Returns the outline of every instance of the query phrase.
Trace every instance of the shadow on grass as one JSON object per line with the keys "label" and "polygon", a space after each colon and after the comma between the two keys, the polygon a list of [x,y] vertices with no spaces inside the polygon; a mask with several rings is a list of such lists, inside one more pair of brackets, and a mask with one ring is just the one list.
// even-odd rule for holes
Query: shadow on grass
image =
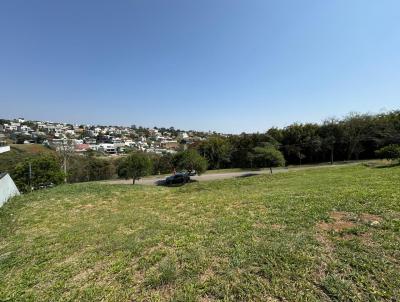
{"label": "shadow on grass", "polygon": [[380,169],[391,168],[400,166],[400,162],[396,162],[392,163],[383,165],[379,165],[372,168],[375,168]]}
{"label": "shadow on grass", "polygon": [[160,180],[156,181],[156,186],[174,187],[179,187],[185,185],[189,183],[194,183],[199,181],[195,180],[192,180],[193,179],[189,180],[189,181],[185,183],[173,184],[167,184],[165,180]]}
{"label": "shadow on grass", "polygon": [[248,173],[241,175],[234,178],[245,178],[260,175],[256,173]]}

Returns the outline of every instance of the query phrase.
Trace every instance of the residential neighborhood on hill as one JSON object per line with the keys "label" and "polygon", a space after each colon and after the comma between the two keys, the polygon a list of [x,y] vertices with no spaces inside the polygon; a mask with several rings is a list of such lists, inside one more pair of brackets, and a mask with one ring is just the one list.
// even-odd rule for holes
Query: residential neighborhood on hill
{"label": "residential neighborhood on hill", "polygon": [[71,149],[77,153],[81,153],[90,150],[98,151],[106,155],[114,155],[123,154],[129,151],[136,150],[158,154],[175,153],[180,149],[185,149],[190,145],[198,143],[204,140],[211,134],[216,134],[210,132],[186,131],[176,129],[172,127],[168,128],[147,128],[132,126],[131,127],[121,126],[79,125],[75,125],[59,122],[34,121],[26,120],[23,118],[17,118],[10,120],[4,119],[0,119],[0,141],[6,151],[6,140],[15,144],[42,144],[57,149],[68,142]]}

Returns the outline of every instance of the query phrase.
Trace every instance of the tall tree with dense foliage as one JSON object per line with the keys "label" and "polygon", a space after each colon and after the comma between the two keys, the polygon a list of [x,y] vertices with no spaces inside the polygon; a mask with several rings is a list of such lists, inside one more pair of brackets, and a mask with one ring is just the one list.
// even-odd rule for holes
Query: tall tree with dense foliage
{"label": "tall tree with dense foliage", "polygon": [[119,161],[117,171],[119,177],[127,178],[132,178],[132,183],[135,184],[135,181],[145,176],[150,174],[152,169],[152,162],[150,158],[147,154],[140,152],[135,152],[137,153],[132,153]]}
{"label": "tall tree with dense foliage", "polygon": [[207,160],[211,169],[217,169],[224,168],[228,167],[232,150],[232,146],[227,139],[220,136],[212,136],[202,143],[199,147],[199,151]]}
{"label": "tall tree with dense foliage", "polygon": [[161,174],[170,173],[174,170],[173,163],[173,155],[169,153],[165,153],[167,154],[158,155],[156,154],[152,155],[153,167],[153,174]]}
{"label": "tall tree with dense foliage", "polygon": [[185,170],[189,173],[191,173],[195,170],[198,175],[200,175],[206,171],[208,164],[207,160],[196,151],[197,150],[191,149],[189,149],[178,153],[174,156],[173,163],[175,168],[181,170]]}
{"label": "tall tree with dense foliage", "polygon": [[270,168],[271,174],[272,172],[272,167],[277,167],[286,165],[285,164],[285,160],[283,154],[277,149],[274,146],[268,145],[264,146],[255,147],[253,152],[254,156],[255,157],[253,157],[257,167],[265,167]]}

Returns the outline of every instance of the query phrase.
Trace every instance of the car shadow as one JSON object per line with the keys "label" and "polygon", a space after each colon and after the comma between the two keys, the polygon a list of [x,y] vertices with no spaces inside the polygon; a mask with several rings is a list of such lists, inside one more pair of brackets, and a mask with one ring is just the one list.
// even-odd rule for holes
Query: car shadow
{"label": "car shadow", "polygon": [[384,169],[391,168],[395,167],[400,166],[400,162],[396,163],[393,163],[381,165],[378,165],[372,168],[379,169]]}
{"label": "car shadow", "polygon": [[234,177],[236,178],[243,178],[255,176],[260,175],[256,173],[245,173],[247,174],[243,174],[239,176]]}
{"label": "car shadow", "polygon": [[155,182],[156,186],[174,187],[179,187],[185,185],[189,183],[194,183],[199,181],[195,180],[192,179],[190,180],[189,181],[185,183],[173,184],[166,184],[166,181],[164,180],[159,180]]}

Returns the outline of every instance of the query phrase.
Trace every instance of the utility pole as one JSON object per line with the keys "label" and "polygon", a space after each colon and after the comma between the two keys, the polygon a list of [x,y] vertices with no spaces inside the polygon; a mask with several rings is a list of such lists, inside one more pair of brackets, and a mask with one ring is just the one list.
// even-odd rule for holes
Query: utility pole
{"label": "utility pole", "polygon": [[67,157],[65,152],[64,155],[63,161],[64,175],[64,182],[67,183]]}
{"label": "utility pole", "polygon": [[31,192],[32,190],[32,169],[31,162],[29,162],[29,186]]}

